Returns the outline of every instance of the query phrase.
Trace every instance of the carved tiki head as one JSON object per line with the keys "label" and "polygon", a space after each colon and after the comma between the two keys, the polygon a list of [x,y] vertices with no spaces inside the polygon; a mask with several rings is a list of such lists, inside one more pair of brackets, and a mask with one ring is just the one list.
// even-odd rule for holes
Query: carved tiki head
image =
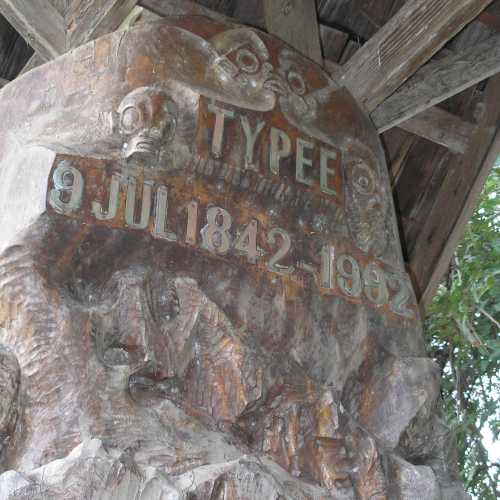
{"label": "carved tiki head", "polygon": [[122,154],[124,158],[153,161],[158,160],[165,145],[171,142],[175,134],[177,119],[177,106],[164,90],[151,87],[141,87],[134,90],[125,96],[118,107],[119,123],[119,131],[123,138]]}

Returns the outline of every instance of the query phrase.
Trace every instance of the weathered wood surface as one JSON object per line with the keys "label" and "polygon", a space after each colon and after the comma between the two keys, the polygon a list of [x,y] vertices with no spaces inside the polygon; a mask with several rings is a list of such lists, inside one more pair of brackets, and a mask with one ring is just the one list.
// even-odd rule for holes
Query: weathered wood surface
{"label": "weathered wood surface", "polygon": [[0,75],[4,78],[10,80],[16,77],[26,61],[34,51],[8,22],[4,17],[0,15]]}
{"label": "weathered wood surface", "polygon": [[391,185],[394,186],[397,182],[408,155],[412,147],[418,139],[415,135],[407,132],[399,128],[394,128],[387,132],[382,136],[382,140],[388,164],[389,173],[391,181]]}
{"label": "weathered wood surface", "polygon": [[65,17],[69,7],[73,1],[79,1],[77,0],[50,0],[50,1],[61,15],[61,16]]}
{"label": "weathered wood surface", "polygon": [[67,12],[66,21],[68,32],[68,42],[70,47],[76,47],[86,42],[113,31],[118,28],[123,21],[129,14],[138,2],[137,0],[81,0],[72,4]]}
{"label": "weathered wood surface", "polygon": [[418,234],[410,260],[410,267],[421,295],[422,303],[427,304],[449,264],[451,257],[464,230],[466,221],[470,216],[480,191],[497,155],[498,143],[494,144],[500,125],[500,75],[490,79],[486,88],[484,114],[463,157],[458,161],[453,157],[448,165],[446,176],[430,212]]}
{"label": "weathered wood surface", "polygon": [[320,22],[334,26],[353,35],[363,42],[371,38],[401,7],[406,0],[385,0],[381,1],[365,0],[318,0],[317,5]]}
{"label": "weathered wood surface", "polygon": [[279,2],[272,0],[264,0],[264,12],[266,27],[269,32],[274,34],[294,48],[322,66],[323,60],[319,36],[319,28],[316,11],[316,5],[315,0],[298,0]]}
{"label": "weathered wood surface", "polygon": [[34,53],[29,59],[19,73],[19,76],[47,62],[40,54],[36,53]]}
{"label": "weathered wood surface", "polygon": [[[62,22],[66,44],[66,50],[83,44],[94,39],[99,36],[106,34],[119,28],[138,2],[135,0],[86,0],[81,2],[77,1],[70,4],[67,12],[66,21],[59,16],[56,22]],[[52,58],[36,52],[29,60],[19,73],[22,74],[44,63]]]}
{"label": "weathered wood surface", "polygon": [[323,53],[324,62],[329,61],[334,63],[340,60],[342,54],[348,41],[349,37],[347,33],[331,27],[323,25],[320,25],[320,36]]}
{"label": "weathered wood surface", "polygon": [[413,0],[406,3],[391,20],[357,51],[347,64],[341,82],[348,87],[357,99],[371,112],[409,78],[421,66],[465,25],[477,16],[492,0]]}
{"label": "weathered wood surface", "polygon": [[436,106],[418,114],[412,118],[397,125],[402,129],[441,145],[456,153],[464,153],[468,144],[472,137],[475,129],[475,125],[465,121],[459,117],[448,112]]}
{"label": "weathered wood surface", "polygon": [[54,58],[66,51],[66,36],[64,28],[64,20],[62,16],[48,0],[41,0],[34,2],[27,0],[18,1],[14,0],[0,0],[0,12],[15,28],[18,32],[33,48],[37,52],[46,60]]}
{"label": "weathered wood surface", "polygon": [[[439,395],[437,369],[425,353],[420,321],[400,253],[384,154],[370,120],[344,88],[337,88],[318,66],[272,36],[249,28],[194,18],[178,17],[111,34],[25,75],[0,91],[0,325],[0,405],[0,452],[4,474],[0,474],[0,492],[25,500],[38,488],[48,498],[185,498],[189,496],[211,500],[407,498],[458,499],[462,489],[454,477],[449,435],[433,412]],[[439,477],[427,464],[439,464]]]}
{"label": "weathered wood surface", "polygon": [[161,16],[186,15],[199,15],[206,16],[212,19],[219,20],[228,20],[228,18],[222,14],[212,9],[207,8],[190,0],[140,0],[139,4]]}
{"label": "weathered wood surface", "polygon": [[361,43],[359,41],[355,40],[349,40],[347,43],[345,48],[339,61],[340,65],[344,66],[359,49],[361,47]]}
{"label": "weathered wood surface", "polygon": [[453,96],[500,71],[500,34],[489,37],[486,41],[472,47],[463,53],[451,55],[423,67],[418,71],[398,90],[370,114],[378,130],[382,132]]}

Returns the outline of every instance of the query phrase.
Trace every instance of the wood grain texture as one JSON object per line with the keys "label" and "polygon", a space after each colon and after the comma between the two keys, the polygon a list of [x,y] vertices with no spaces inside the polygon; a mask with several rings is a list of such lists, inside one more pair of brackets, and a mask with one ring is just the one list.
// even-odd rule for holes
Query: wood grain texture
{"label": "wood grain texture", "polygon": [[[64,17],[66,14],[69,7],[72,2],[72,0],[50,0],[51,2],[59,13]],[[75,0],[73,1],[77,1],[79,0]]]}
{"label": "wood grain texture", "polygon": [[425,62],[468,23],[476,17],[493,0],[413,0],[406,3],[391,20],[366,43],[347,64],[342,83],[348,87],[357,99],[363,103],[370,113],[407,80]]}
{"label": "wood grain texture", "polygon": [[397,91],[372,112],[371,116],[378,130],[382,132],[453,96],[500,71],[500,34],[495,34],[483,42],[462,53],[452,55],[424,66],[418,71]]}
{"label": "wood grain texture", "polygon": [[68,42],[70,47],[73,48],[117,29],[138,2],[138,0],[83,0],[72,5],[67,14]]}
{"label": "wood grain texture", "polygon": [[319,26],[317,18],[315,0],[264,0],[264,12],[266,25],[268,32],[275,35],[300,52],[321,65],[323,62],[319,34]]}
{"label": "wood grain texture", "polygon": [[4,17],[0,15],[0,76],[8,80],[14,79],[22,68],[33,52],[33,50],[8,22]]}
{"label": "wood grain texture", "polygon": [[19,76],[43,64],[47,61],[40,56],[39,54],[35,53],[29,58],[29,59],[19,73],[18,77]]}
{"label": "wood grain texture", "polygon": [[403,5],[406,0],[318,0],[317,4],[320,22],[334,26],[356,36],[361,40],[365,41],[372,37],[398,10]]}
{"label": "wood grain texture", "polygon": [[27,42],[37,52],[46,60],[52,59],[65,52],[66,48],[66,39],[64,25],[64,19],[52,4],[47,0],[40,0],[36,2],[25,0],[18,1],[12,0],[0,0],[0,12]]}
{"label": "wood grain texture", "polygon": [[320,25],[320,35],[324,59],[333,62],[338,62],[349,38],[348,34],[337,29],[324,25]]}
{"label": "wood grain texture", "polygon": [[220,13],[189,0],[142,0],[138,3],[143,7],[150,10],[155,13],[162,16],[187,15],[199,15],[208,17],[217,20],[227,20],[227,17]]}
{"label": "wood grain texture", "polygon": [[359,49],[361,46],[360,42],[355,40],[349,40],[346,45],[342,54],[339,63],[344,66]]}
{"label": "wood grain texture", "polygon": [[399,124],[399,127],[407,131],[446,147],[456,153],[463,154],[474,132],[475,126],[448,112],[436,106],[426,110],[410,119]]}
{"label": "wood grain texture", "polygon": [[421,301],[424,305],[428,303],[447,268],[452,255],[463,233],[466,222],[471,215],[485,180],[499,153],[498,134],[500,127],[500,76],[494,76],[488,83],[485,96],[485,113],[461,161],[457,162],[453,157],[448,165],[447,173],[437,197],[434,201],[431,210],[418,235],[410,260],[410,267],[421,295]]}
{"label": "wood grain texture", "polygon": [[391,184],[393,186],[396,184],[410,150],[418,139],[415,135],[407,132],[399,128],[393,128],[381,136],[382,142],[385,150]]}

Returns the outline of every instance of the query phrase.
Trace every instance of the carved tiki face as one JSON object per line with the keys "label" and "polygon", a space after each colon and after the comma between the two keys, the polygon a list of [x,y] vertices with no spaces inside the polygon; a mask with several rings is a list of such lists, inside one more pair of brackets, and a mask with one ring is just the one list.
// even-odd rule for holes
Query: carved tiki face
{"label": "carved tiki face", "polygon": [[118,109],[119,119],[119,130],[124,140],[122,151],[123,157],[128,159],[132,157],[151,161],[159,158],[162,148],[173,139],[175,133],[177,117],[177,107],[165,92],[159,89],[148,87],[140,87],[129,93],[121,102]]}
{"label": "carved tiki face", "polygon": [[257,108],[265,102],[274,102],[276,89],[281,86],[281,81],[270,62],[268,48],[252,29],[244,28],[238,28],[222,32],[214,37],[211,42],[217,54],[216,67],[221,79],[229,79],[237,84],[248,99],[254,102]]}
{"label": "carved tiki face", "polygon": [[387,243],[386,216],[388,206],[386,197],[381,190],[381,184],[375,161],[368,157],[354,159],[347,164],[345,169],[346,193],[348,210],[347,217],[348,224],[351,235],[360,249],[366,252],[372,252],[376,255],[382,254]]}
{"label": "carved tiki face", "polygon": [[298,54],[290,50],[285,49],[280,52],[279,59],[279,73],[282,79],[282,87],[283,89],[281,102],[288,101],[287,105],[291,106],[296,115],[301,117],[306,120],[314,117],[317,105],[316,100],[307,98],[311,91],[308,87],[305,79],[300,72],[303,65],[303,60]]}

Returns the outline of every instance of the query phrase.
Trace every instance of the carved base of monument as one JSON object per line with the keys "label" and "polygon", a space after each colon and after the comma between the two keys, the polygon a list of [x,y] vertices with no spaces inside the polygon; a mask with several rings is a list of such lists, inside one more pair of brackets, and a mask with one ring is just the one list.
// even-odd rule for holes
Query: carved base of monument
{"label": "carved base of monument", "polygon": [[452,438],[439,417],[439,375],[432,361],[426,358],[415,298],[403,265],[383,152],[373,126],[349,94],[316,66],[268,35],[249,28],[223,24],[201,18],[176,18],[104,37],[23,76],[0,92],[0,177],[2,234],[0,238],[0,498],[281,500],[360,499],[466,499],[455,472]]}

